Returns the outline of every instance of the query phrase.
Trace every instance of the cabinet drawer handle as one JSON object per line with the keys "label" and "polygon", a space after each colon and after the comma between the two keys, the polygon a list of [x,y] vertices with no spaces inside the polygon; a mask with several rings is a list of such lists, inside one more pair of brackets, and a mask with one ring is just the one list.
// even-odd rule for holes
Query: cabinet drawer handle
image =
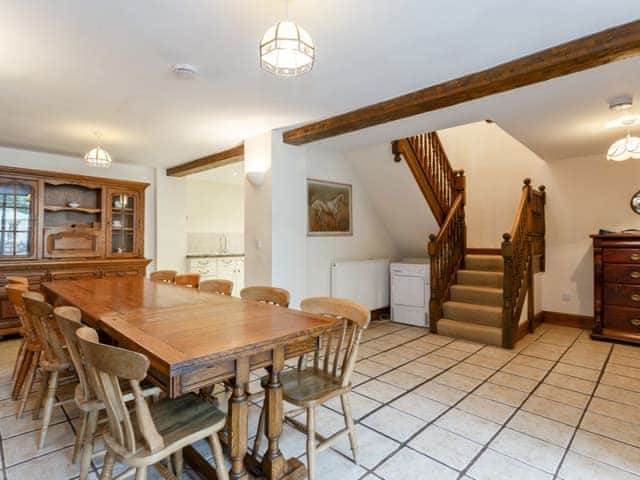
{"label": "cabinet drawer handle", "polygon": [[636,279],[640,278],[640,272],[638,271],[634,271],[630,273],[631,278]]}
{"label": "cabinet drawer handle", "polygon": [[632,254],[631,254],[630,258],[632,258],[630,259],[636,261],[640,260],[640,254],[636,253]]}
{"label": "cabinet drawer handle", "polygon": [[636,326],[640,326],[640,319],[636,318],[630,320],[631,325]]}
{"label": "cabinet drawer handle", "polygon": [[635,302],[640,302],[640,294],[635,294],[631,295],[631,300]]}

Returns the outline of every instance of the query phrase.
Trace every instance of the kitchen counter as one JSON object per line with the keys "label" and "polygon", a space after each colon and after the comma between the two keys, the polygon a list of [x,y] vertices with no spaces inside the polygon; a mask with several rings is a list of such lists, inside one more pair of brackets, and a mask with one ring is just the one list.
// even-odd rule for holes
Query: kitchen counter
{"label": "kitchen counter", "polygon": [[187,254],[186,257],[187,259],[194,258],[218,258],[239,257],[243,257],[246,255],[243,253],[220,253],[216,254]]}

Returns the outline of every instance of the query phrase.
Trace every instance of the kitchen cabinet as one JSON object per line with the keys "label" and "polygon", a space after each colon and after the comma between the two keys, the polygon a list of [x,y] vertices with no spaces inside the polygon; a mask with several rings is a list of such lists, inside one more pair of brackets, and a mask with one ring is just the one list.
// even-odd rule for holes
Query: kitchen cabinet
{"label": "kitchen cabinet", "polygon": [[188,257],[188,271],[194,273],[199,273],[201,276],[201,280],[214,279],[223,279],[232,281],[234,285],[232,296],[239,296],[240,291],[244,286],[244,256],[239,256],[220,255],[222,256],[214,256]]}

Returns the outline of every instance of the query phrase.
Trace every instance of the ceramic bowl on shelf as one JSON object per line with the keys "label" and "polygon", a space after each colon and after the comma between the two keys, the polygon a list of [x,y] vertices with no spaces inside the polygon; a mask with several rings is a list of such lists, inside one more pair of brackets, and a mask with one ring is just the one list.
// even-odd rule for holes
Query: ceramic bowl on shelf
{"label": "ceramic bowl on shelf", "polygon": [[76,208],[80,207],[80,203],[77,201],[69,201],[67,204],[67,206],[72,208]]}

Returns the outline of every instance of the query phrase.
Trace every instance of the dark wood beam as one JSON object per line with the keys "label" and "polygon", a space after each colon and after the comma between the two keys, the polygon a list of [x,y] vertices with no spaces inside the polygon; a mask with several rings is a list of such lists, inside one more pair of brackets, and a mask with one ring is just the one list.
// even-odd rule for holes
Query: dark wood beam
{"label": "dark wood beam", "polygon": [[244,145],[239,146],[204,157],[182,164],[168,168],[166,172],[168,176],[181,177],[211,169],[225,165],[242,161],[244,158]]}
{"label": "dark wood beam", "polygon": [[618,26],[510,61],[491,68],[428,87],[417,91],[283,132],[283,139],[286,144],[300,145],[332,137],[473,100],[604,65],[640,54],[640,19],[626,24]]}

